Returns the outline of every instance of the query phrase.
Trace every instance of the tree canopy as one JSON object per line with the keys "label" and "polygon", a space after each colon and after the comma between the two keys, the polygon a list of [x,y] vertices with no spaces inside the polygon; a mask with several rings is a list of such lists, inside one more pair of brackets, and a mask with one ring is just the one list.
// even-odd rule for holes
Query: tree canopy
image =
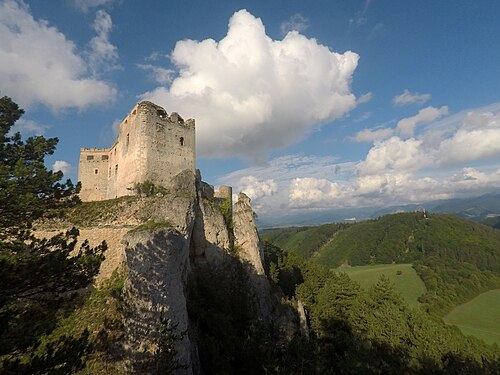
{"label": "tree canopy", "polygon": [[60,233],[49,239],[35,237],[32,228],[33,222],[38,219],[49,209],[78,203],[77,189],[70,180],[61,183],[62,173],[48,170],[44,163],[45,157],[53,153],[58,139],[36,136],[23,140],[19,132],[12,133],[13,127],[24,111],[8,97],[1,97],[0,102],[0,270],[0,326],[0,368],[6,373],[46,372],[55,367],[69,369],[80,364],[79,360],[85,351],[86,335],[76,338],[62,338],[58,343],[49,345],[40,354],[41,337],[55,328],[57,313],[75,297],[77,291],[89,285],[99,269],[106,243],[92,249],[86,241],[77,249],[78,230],[74,228],[64,233]]}

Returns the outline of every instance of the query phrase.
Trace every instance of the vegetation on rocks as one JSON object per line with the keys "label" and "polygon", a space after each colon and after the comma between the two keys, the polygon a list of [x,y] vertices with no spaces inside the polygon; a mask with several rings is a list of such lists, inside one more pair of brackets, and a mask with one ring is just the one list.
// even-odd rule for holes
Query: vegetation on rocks
{"label": "vegetation on rocks", "polygon": [[143,231],[153,231],[158,229],[171,227],[173,225],[168,221],[160,221],[148,220],[148,221],[142,224],[141,224],[134,228],[129,231],[131,233],[135,233]]}

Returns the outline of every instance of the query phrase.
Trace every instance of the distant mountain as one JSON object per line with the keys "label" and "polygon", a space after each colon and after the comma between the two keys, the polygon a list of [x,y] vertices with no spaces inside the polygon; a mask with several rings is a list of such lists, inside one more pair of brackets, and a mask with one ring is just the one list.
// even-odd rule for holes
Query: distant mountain
{"label": "distant mountain", "polygon": [[452,213],[461,217],[477,221],[481,221],[485,219],[496,215],[500,216],[500,194],[486,194],[479,197],[460,199],[455,199],[439,202],[433,202],[433,204],[429,205],[429,210],[435,212]]}
{"label": "distant mountain", "polygon": [[492,217],[488,217],[482,221],[481,222],[482,224],[490,226],[496,229],[500,229],[500,216],[494,216]]}
{"label": "distant mountain", "polygon": [[263,215],[257,218],[257,224],[259,228],[272,228],[294,226],[315,225],[336,222],[342,222],[354,218],[359,221],[375,218],[389,214],[420,211],[424,209],[430,212],[437,213],[450,213],[461,217],[480,222],[488,218],[496,215],[500,216],[500,194],[489,193],[478,197],[431,201],[418,203],[385,207],[372,207],[350,208],[331,209],[297,213],[292,212],[286,215],[275,216],[269,215]]}

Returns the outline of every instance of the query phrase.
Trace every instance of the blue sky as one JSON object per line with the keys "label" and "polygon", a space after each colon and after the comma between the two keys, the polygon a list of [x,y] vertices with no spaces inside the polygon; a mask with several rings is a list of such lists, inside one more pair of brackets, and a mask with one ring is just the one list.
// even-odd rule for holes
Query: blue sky
{"label": "blue sky", "polygon": [[114,140],[117,124],[139,100],[151,100],[185,117],[197,119],[197,165],[206,181],[215,185],[226,183],[249,194],[259,215],[299,212],[303,210],[397,204],[474,195],[496,190],[500,184],[500,1],[253,1],[206,1],[48,0],[27,1],[1,0],[0,5],[0,94],[10,96],[27,111],[16,128],[25,135],[42,134],[60,139],[56,154],[49,158],[48,164],[64,171],[67,177],[76,180],[80,147],[109,147]]}

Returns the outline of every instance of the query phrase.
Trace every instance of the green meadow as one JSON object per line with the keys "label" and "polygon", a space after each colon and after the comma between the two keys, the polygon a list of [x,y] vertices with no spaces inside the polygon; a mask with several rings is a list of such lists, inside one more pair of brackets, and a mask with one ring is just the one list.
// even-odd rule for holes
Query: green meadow
{"label": "green meadow", "polygon": [[495,343],[500,344],[500,289],[495,289],[481,294],[467,303],[458,306],[445,316],[444,321],[448,324],[456,325],[465,335],[472,335],[481,339],[490,344]]}
{"label": "green meadow", "polygon": [[418,297],[425,293],[426,290],[424,284],[413,268],[411,264],[384,264],[380,265],[375,265],[338,268],[334,270],[347,273],[351,279],[359,283],[363,288],[368,289],[379,280],[380,275],[385,275],[394,285],[396,291],[400,293],[406,302],[411,306],[418,305]]}

